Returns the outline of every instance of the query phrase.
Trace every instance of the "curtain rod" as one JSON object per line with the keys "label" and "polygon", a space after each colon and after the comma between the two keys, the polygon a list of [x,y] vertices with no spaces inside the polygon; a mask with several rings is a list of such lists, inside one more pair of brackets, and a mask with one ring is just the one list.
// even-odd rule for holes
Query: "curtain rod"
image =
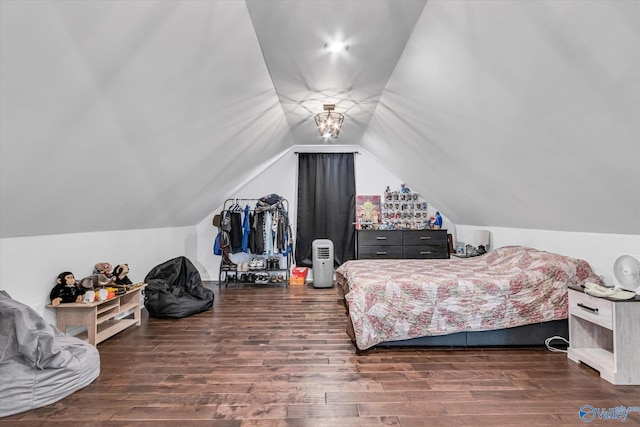
{"label": "curtain rod", "polygon": [[340,154],[360,154],[360,152],[358,151],[338,152],[315,152],[309,151],[301,152],[295,151],[294,154]]}

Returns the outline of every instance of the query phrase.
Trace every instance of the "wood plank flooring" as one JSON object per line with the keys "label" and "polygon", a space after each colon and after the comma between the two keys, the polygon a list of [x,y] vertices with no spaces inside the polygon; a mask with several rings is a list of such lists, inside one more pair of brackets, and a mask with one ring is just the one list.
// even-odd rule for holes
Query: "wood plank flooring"
{"label": "wood plank flooring", "polygon": [[[584,404],[597,408],[640,407],[640,386],[614,386],[603,380],[591,368],[568,361],[565,354],[550,352],[545,347],[522,349],[376,349],[358,354],[345,333],[346,315],[334,289],[314,289],[306,286],[276,287],[219,287],[212,282],[206,284],[216,292],[213,311],[177,320],[166,320],[143,317],[143,326],[130,328],[98,345],[101,357],[101,375],[91,385],[52,405],[0,419],[0,426],[246,426],[402,426],[456,426],[585,425],[577,413]],[[623,425],[640,425],[640,412],[631,412]],[[617,425],[620,420],[601,420],[597,418],[590,425]]]}

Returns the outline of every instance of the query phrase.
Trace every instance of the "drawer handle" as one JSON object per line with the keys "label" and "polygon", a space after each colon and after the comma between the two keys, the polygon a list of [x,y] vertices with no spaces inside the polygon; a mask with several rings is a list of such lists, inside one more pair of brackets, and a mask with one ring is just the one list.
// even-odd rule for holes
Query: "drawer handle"
{"label": "drawer handle", "polygon": [[578,303],[577,305],[582,308],[592,312],[594,313],[598,313],[598,308],[596,308],[590,307],[581,303]]}
{"label": "drawer handle", "polygon": [[431,254],[431,251],[421,251],[420,254],[422,255],[426,255]]}
{"label": "drawer handle", "polygon": [[420,240],[429,240],[432,238],[429,236],[420,236]]}
{"label": "drawer handle", "polygon": [[375,255],[387,255],[387,252],[379,251],[375,253],[377,254]]}
{"label": "drawer handle", "polygon": [[376,236],[376,239],[379,240],[385,240],[388,238],[385,236]]}

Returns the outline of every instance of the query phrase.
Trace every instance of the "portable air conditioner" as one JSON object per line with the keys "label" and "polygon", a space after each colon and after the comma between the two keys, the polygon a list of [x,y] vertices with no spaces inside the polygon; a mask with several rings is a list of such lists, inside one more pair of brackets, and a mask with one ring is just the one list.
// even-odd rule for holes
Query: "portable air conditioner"
{"label": "portable air conditioner", "polygon": [[313,284],[314,288],[330,288],[333,286],[334,264],[334,254],[333,241],[326,239],[317,239],[312,242],[312,254]]}

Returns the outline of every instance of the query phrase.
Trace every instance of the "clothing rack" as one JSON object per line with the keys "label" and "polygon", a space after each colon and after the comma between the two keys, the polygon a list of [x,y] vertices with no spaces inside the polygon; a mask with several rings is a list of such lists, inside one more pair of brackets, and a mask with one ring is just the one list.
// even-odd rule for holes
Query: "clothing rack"
{"label": "clothing rack", "polygon": [[[219,274],[219,285],[234,283],[280,284],[288,286],[292,256],[292,237],[288,214],[288,201],[278,196],[277,201],[271,204],[259,205],[264,198],[230,198],[225,201],[220,215],[221,219],[221,233],[228,233],[221,240],[225,240]],[[232,248],[230,234],[233,233],[236,245],[239,237],[237,229],[233,229],[233,222],[237,228],[242,222],[242,231],[246,231],[247,221],[252,221],[249,225],[249,238],[253,234],[255,239],[262,242],[265,246],[251,245],[252,249],[263,249],[263,253],[255,253],[247,249],[247,236],[243,233],[242,238],[243,251],[238,251],[237,245]],[[261,219],[260,228],[254,227],[259,219]],[[274,230],[264,222],[268,219]],[[232,222],[231,214],[237,215]],[[224,218],[228,218],[226,226]]]}

